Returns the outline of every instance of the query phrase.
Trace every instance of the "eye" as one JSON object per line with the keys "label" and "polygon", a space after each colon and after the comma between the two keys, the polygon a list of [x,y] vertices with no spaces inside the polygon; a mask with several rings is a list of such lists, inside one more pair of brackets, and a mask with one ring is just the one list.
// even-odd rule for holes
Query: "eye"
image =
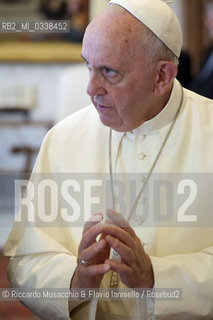
{"label": "eye", "polygon": [[102,71],[105,77],[110,78],[114,78],[118,76],[118,72],[112,69],[105,67],[104,68],[103,66]]}

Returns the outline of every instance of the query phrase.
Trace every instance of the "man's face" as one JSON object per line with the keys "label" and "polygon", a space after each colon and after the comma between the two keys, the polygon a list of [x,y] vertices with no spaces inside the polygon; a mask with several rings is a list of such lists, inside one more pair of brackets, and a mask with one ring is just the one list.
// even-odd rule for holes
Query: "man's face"
{"label": "man's face", "polygon": [[[125,22],[125,17],[121,22],[116,21],[116,17],[111,16],[104,13],[102,19],[99,18],[88,27],[84,37],[82,55],[87,63],[90,75],[90,79],[87,90],[103,124],[117,131],[129,131],[136,128],[145,121],[153,117],[153,99],[154,73],[148,65],[143,55],[137,48],[137,32],[141,32],[142,24],[129,14]],[[135,25],[128,23],[133,18]]]}

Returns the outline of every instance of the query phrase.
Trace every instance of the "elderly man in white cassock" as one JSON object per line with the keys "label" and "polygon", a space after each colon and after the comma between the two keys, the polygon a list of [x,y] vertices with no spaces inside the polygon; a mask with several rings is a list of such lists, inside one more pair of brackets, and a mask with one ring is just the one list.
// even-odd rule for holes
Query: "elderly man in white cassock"
{"label": "elderly man in white cassock", "polygon": [[[50,300],[23,300],[24,304],[41,319],[69,319],[78,320],[155,319],[164,320],[213,319],[213,233],[212,224],[181,227],[183,225],[162,226],[150,223],[151,208],[143,220],[140,215],[146,208],[144,195],[153,176],[158,173],[174,174],[178,175],[186,173],[212,173],[213,167],[213,101],[182,88],[176,79],[178,60],[182,43],[182,33],[177,19],[167,2],[159,0],[111,0],[104,11],[89,24],[84,35],[82,55],[87,64],[90,76],[87,92],[90,96],[93,104],[70,116],[56,125],[47,135],[43,143],[31,180],[37,175],[46,173],[53,177],[57,174],[64,175],[79,173],[106,173],[110,180],[111,200],[104,202],[104,196],[101,200],[102,210],[87,212],[87,216],[91,216],[80,228],[65,221],[65,212],[57,217],[57,224],[51,227],[37,224],[41,213],[38,202],[35,206],[35,222],[24,220],[24,227],[16,222],[5,247],[5,254],[11,256],[8,275],[12,286],[18,288],[43,288],[83,289],[87,288],[106,289],[110,288],[132,290],[136,293],[147,288],[154,294],[144,297],[123,298],[119,300],[110,298],[103,300],[94,295],[91,299],[87,294],[86,300],[76,299]],[[129,205],[126,197],[126,214],[116,209],[116,178],[119,173],[124,174],[123,181],[127,181],[128,173],[134,173],[137,184],[136,192],[127,191],[134,197]],[[208,189],[194,207],[199,211],[199,218],[205,220],[207,216],[207,203],[212,197]],[[175,290],[177,299],[157,299],[154,293],[163,288]],[[172,216],[186,218],[193,222],[195,217],[183,212],[177,212],[175,205],[172,209]],[[156,208],[159,212],[164,210],[163,205]],[[59,203],[58,211],[64,207]],[[150,204],[156,204],[153,197]],[[75,184],[76,191],[81,192]]]}

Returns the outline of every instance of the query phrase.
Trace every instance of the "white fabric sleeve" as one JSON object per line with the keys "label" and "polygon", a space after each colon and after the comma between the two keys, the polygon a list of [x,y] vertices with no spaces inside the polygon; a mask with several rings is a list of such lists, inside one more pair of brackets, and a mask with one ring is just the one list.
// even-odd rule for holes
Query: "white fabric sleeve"
{"label": "white fabric sleeve", "polygon": [[174,289],[179,288],[182,290],[182,296],[180,300],[174,299],[155,300],[155,320],[161,320],[174,319],[178,320],[199,319],[213,319],[213,248],[209,247],[198,253],[184,254],[173,255],[165,257],[151,257],[155,279],[155,288],[170,288]]}
{"label": "white fabric sleeve", "polygon": [[[69,289],[72,276],[76,267],[76,257],[62,253],[41,253],[43,254],[19,256],[10,259],[8,271],[8,278],[13,288],[30,289],[28,288],[45,289]],[[23,299],[21,302],[41,319],[47,320],[58,319],[70,319],[69,311],[82,303],[78,301],[70,302],[68,308],[68,299],[37,299],[35,303],[35,299]]]}

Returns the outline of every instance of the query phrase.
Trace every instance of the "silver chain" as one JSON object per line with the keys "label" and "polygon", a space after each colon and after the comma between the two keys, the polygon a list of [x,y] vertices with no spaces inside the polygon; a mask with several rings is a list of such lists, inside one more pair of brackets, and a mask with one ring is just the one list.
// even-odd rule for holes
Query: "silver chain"
{"label": "silver chain", "polygon": [[[159,159],[168,140],[174,127],[180,112],[183,102],[184,95],[182,85],[181,88],[181,98],[180,103],[174,118],[163,141],[155,159],[151,167],[141,188],[138,194],[134,203],[131,211],[127,220],[129,222],[132,215],[136,210],[137,208],[138,202],[153,172]],[[116,201],[115,200],[114,185],[113,181],[112,164],[112,130],[110,127],[109,138],[109,164],[110,180],[111,192],[113,207],[114,210]],[[110,288],[114,288],[118,286],[119,279],[118,274],[113,271],[111,273]],[[113,252],[113,259],[118,260],[118,254],[114,249]]]}

